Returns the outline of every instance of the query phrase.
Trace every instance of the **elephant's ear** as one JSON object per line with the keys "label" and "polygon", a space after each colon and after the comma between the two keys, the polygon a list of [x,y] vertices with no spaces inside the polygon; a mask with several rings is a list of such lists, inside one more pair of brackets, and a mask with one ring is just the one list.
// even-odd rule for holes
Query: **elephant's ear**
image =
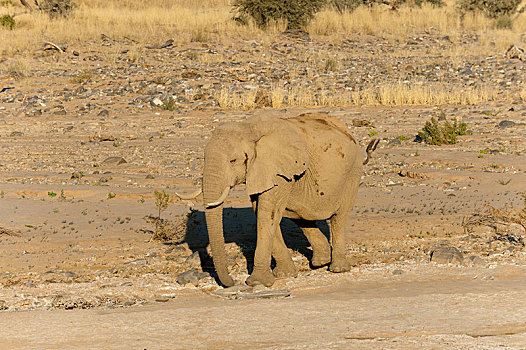
{"label": "elephant's ear", "polygon": [[256,142],[254,157],[248,164],[246,183],[246,190],[248,195],[256,194],[264,192],[273,187],[283,180],[290,182],[294,181],[305,172],[308,166],[309,158],[304,140],[299,134],[297,130],[290,126],[284,127],[280,128],[275,128],[270,133],[263,136]]}

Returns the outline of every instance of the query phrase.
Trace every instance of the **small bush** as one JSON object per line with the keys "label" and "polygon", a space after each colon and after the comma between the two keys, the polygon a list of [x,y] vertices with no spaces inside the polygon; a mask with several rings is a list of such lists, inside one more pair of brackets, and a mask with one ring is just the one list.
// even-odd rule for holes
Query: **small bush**
{"label": "small bush", "polygon": [[233,4],[233,8],[240,18],[242,23],[246,23],[246,17],[252,18],[257,26],[261,28],[265,28],[271,23],[283,20],[287,21],[287,29],[298,29],[307,24],[313,17],[325,4],[327,0],[291,0],[287,1],[273,0],[234,0]]}
{"label": "small bush", "polygon": [[16,25],[15,21],[13,17],[9,15],[4,15],[0,17],[0,26],[1,26],[8,29],[8,30],[12,30],[14,29]]}
{"label": "small bush", "polygon": [[520,10],[518,9],[520,4],[523,0],[457,0],[457,6],[463,14],[469,12],[473,12],[478,11],[483,13],[490,18],[497,19],[503,16],[510,16],[516,13],[524,11],[524,7]]}
{"label": "small bush", "polygon": [[417,135],[425,142],[432,145],[453,144],[457,143],[457,136],[461,135],[465,135],[467,132],[467,124],[462,122],[458,123],[456,121],[452,124],[446,121],[439,123],[435,118],[431,118],[431,120],[426,122],[425,126]]}

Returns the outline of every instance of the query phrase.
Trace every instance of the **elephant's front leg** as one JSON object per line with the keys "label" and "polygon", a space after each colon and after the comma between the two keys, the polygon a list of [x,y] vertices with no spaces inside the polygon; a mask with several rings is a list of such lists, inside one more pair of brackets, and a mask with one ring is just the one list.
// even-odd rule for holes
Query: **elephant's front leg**
{"label": "elephant's front leg", "polygon": [[274,234],[272,255],[276,261],[276,265],[273,271],[274,276],[279,278],[282,277],[296,277],[298,273],[293,261],[290,251],[287,248],[283,238],[279,223],[278,224],[276,230],[275,236]]}
{"label": "elephant's front leg", "polygon": [[256,249],[254,259],[254,268],[252,274],[246,279],[246,284],[252,286],[258,284],[262,284],[268,287],[274,283],[275,278],[271,270],[271,259],[275,237],[277,233],[277,229],[281,220],[284,209],[283,200],[277,196],[272,190],[259,195],[257,206],[257,238]]}

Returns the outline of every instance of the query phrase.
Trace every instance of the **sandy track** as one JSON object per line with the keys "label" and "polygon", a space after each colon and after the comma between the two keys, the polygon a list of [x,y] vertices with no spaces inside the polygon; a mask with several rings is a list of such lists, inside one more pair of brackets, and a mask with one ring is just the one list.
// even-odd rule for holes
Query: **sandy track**
{"label": "sandy track", "polygon": [[491,349],[496,348],[523,349],[526,344],[526,281],[523,277],[523,267],[511,267],[507,273],[497,274],[493,280],[469,277],[435,276],[431,279],[406,277],[399,280],[353,282],[350,278],[335,286],[311,291],[299,291],[288,298],[269,300],[224,300],[194,292],[186,292],[166,303],[121,309],[107,310],[40,311],[17,313],[4,313],[0,321],[0,349],[24,348],[67,349],[107,349],[242,348],[261,349],[290,348],[319,349],[323,348],[346,349],[352,348],[455,349]]}

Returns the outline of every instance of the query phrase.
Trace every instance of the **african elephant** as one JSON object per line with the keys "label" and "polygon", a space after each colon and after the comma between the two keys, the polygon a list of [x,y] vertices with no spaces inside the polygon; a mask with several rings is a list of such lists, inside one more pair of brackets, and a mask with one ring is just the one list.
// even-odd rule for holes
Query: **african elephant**
{"label": "african elephant", "polygon": [[[344,225],[353,206],[362,173],[362,164],[360,147],[342,123],[325,113],[310,113],[287,119],[266,115],[257,116],[238,123],[227,123],[216,128],[206,146],[202,192],[204,196],[206,221],[214,264],[220,280],[226,286],[232,286],[234,282],[227,270],[222,217],[223,204],[231,188],[240,184],[246,184],[246,191],[250,198],[257,217],[257,239],[253,272],[245,282],[249,285],[261,284],[268,286],[273,284],[276,276],[295,276],[297,272],[280,230],[281,217],[291,218],[302,228],[313,249],[312,265],[320,266],[330,263],[329,269],[333,272],[347,272],[350,267],[345,257]],[[316,226],[315,220],[330,219],[331,244]],[[271,271],[271,257],[276,260],[276,267]]]}

